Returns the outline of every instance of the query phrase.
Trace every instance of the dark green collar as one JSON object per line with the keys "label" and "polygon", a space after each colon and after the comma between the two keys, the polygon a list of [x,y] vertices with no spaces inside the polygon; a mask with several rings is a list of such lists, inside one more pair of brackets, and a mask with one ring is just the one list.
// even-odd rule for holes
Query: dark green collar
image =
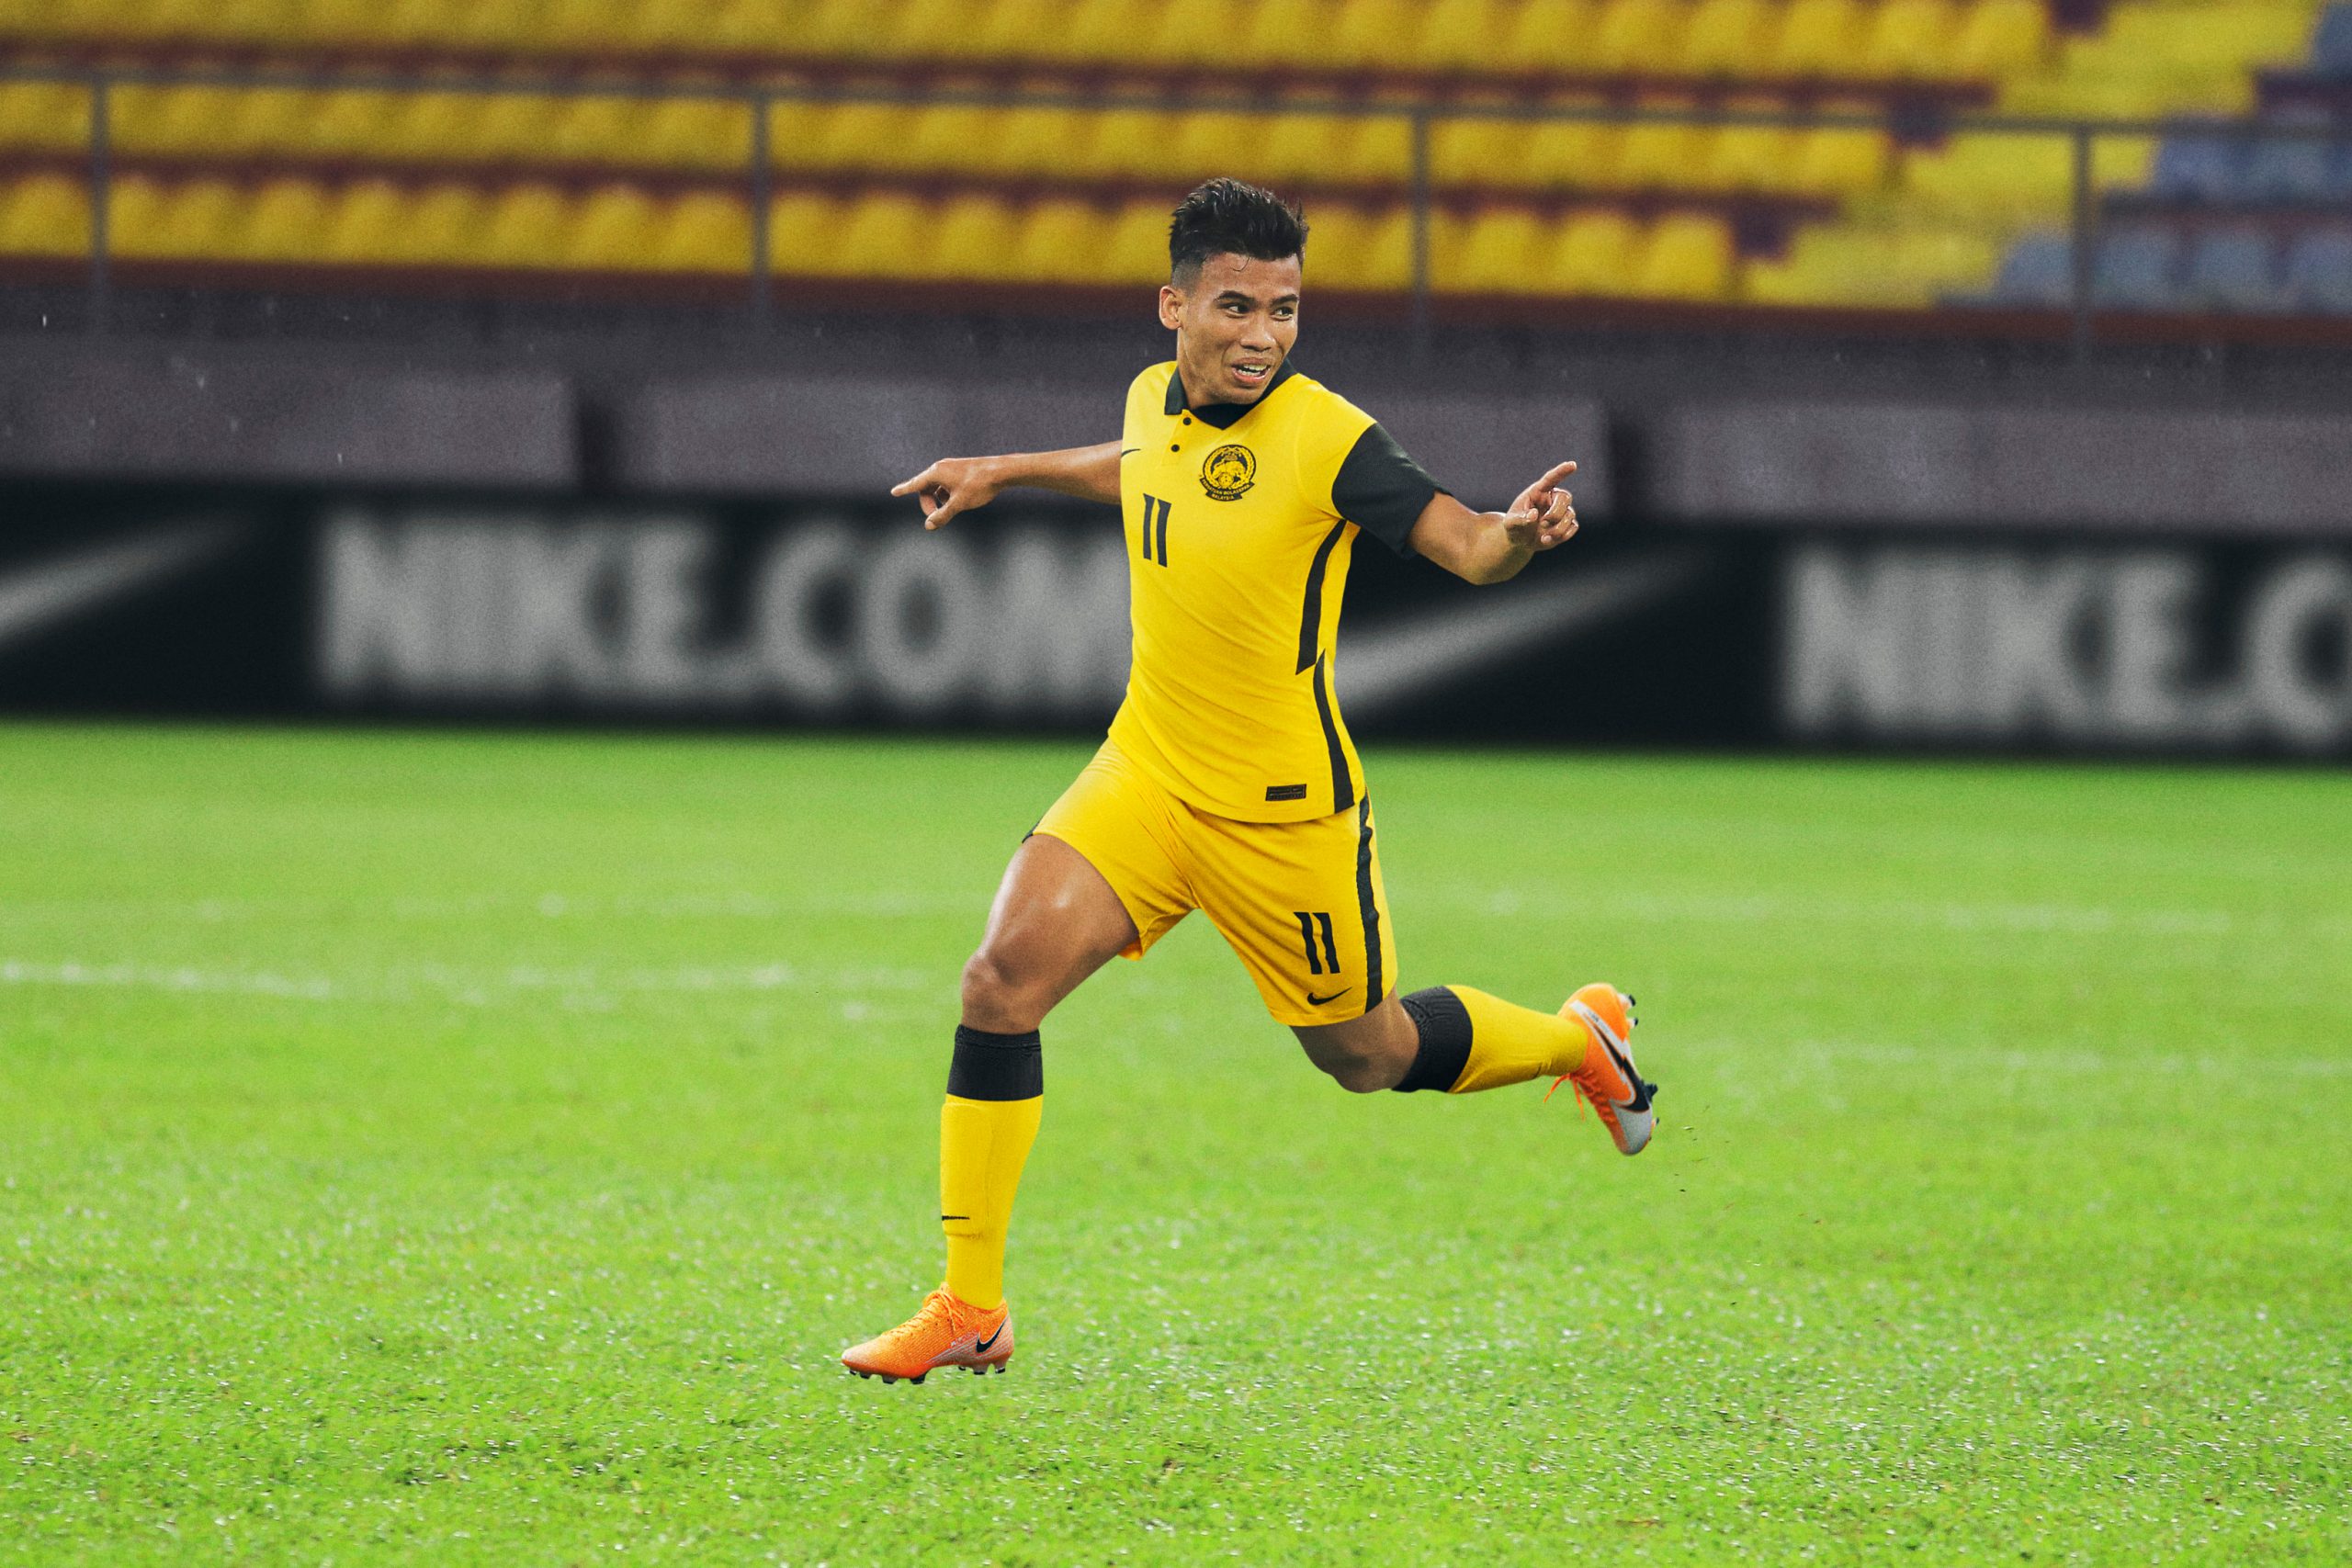
{"label": "dark green collar", "polygon": [[[1190,412],[1204,423],[1220,430],[1228,429],[1254,408],[1261,405],[1294,374],[1294,367],[1286,356],[1258,399],[1250,403],[1216,402]],[[1165,413],[1171,417],[1187,412],[1187,401],[1180,372],[1171,372],[1165,404]]]}

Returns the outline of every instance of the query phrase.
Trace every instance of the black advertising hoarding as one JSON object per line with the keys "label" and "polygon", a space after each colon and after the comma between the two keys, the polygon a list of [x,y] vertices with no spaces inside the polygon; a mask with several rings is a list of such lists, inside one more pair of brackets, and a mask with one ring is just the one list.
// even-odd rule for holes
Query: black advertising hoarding
{"label": "black advertising hoarding", "polygon": [[[1002,502],[933,536],[901,504],[613,503],[474,496],[18,487],[0,501],[0,707],[12,712],[1098,731],[1120,698],[1126,660],[1125,545],[1108,510]],[[1666,530],[1598,525],[1509,585],[1477,591],[1359,540],[1336,673],[1358,734],[1530,743],[1928,748],[2334,756],[2352,751],[2352,547],[1960,535]]]}

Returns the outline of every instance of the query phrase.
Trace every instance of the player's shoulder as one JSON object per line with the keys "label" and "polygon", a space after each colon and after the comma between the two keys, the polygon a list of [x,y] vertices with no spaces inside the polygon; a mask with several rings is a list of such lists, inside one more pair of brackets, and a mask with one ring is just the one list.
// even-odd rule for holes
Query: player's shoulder
{"label": "player's shoulder", "polygon": [[1177,371],[1177,362],[1171,359],[1145,367],[1131,382],[1128,391],[1128,400],[1131,403],[1147,398],[1155,401],[1164,400],[1167,390]]}
{"label": "player's shoulder", "polygon": [[1327,469],[1335,466],[1375,422],[1372,416],[1340,393],[1304,372],[1293,372],[1278,393],[1290,403],[1284,417],[1298,434],[1300,460],[1313,469]]}

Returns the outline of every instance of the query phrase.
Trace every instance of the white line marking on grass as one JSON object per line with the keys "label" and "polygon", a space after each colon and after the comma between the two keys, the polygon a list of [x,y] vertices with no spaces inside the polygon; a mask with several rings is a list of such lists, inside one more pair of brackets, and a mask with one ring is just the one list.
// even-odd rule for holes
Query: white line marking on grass
{"label": "white line marking on grass", "polygon": [[[2333,941],[2352,935],[2352,921],[2292,919],[2267,912],[2253,916],[2215,909],[2119,909],[2096,906],[1795,898],[1765,894],[1743,896],[1665,896],[1628,894],[1610,897],[1605,907],[1611,918],[1657,922],[1773,923],[1896,925],[1916,929],[2035,934],[2212,937],[2286,931]],[[1440,895],[1441,900],[1494,916],[1591,910],[1591,900],[1562,892],[1507,888],[1485,892],[1456,891]]]}
{"label": "white line marking on grass", "polygon": [[363,979],[286,975],[270,970],[226,971],[121,962],[39,961],[0,958],[0,986],[267,996],[316,1000],[405,1001],[424,994],[483,1007],[512,998],[554,994],[588,1005],[610,1005],[618,996],[651,994],[752,995],[798,987],[831,992],[919,991],[944,987],[947,977],[922,969],[877,967],[810,974],[784,962],[752,965],[697,965],[609,972],[588,966],[516,965],[496,970],[431,964],[393,969]]}
{"label": "white line marking on grass", "polygon": [[532,914],[543,919],[735,919],[774,920],[798,918],[905,919],[963,914],[986,908],[993,890],[978,887],[964,892],[883,892],[817,897],[785,897],[745,892],[701,895],[594,897],[557,892],[482,894],[459,897],[395,897],[385,902],[359,902],[302,897],[227,897],[195,900],[66,900],[0,902],[0,924],[96,919],[216,923],[265,919],[375,919],[424,922]]}
{"label": "white line marking on grass", "polygon": [[[2045,1051],[1845,1041],[1805,1040],[1773,1048],[1760,1056],[1754,1042],[1724,1040],[1700,1043],[1676,1042],[1674,1047],[1695,1057],[1736,1055],[1753,1065],[1761,1059],[1797,1060],[1826,1066],[1838,1061],[1884,1066],[1947,1066],[1971,1074],[2043,1072],[2147,1074],[2150,1055],[2141,1051],[2099,1052],[2059,1047]],[[2352,1054],[2343,1057],[2245,1055],[2233,1058],[2236,1066],[2259,1072],[2318,1077],[2352,1077]]]}

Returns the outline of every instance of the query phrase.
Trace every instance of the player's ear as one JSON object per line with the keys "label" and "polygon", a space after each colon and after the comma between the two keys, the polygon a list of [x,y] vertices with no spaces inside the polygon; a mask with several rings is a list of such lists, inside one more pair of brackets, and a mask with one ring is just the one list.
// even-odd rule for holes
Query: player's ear
{"label": "player's ear", "polygon": [[1180,327],[1185,297],[1172,283],[1161,286],[1159,298],[1159,316],[1163,328],[1173,331]]}

